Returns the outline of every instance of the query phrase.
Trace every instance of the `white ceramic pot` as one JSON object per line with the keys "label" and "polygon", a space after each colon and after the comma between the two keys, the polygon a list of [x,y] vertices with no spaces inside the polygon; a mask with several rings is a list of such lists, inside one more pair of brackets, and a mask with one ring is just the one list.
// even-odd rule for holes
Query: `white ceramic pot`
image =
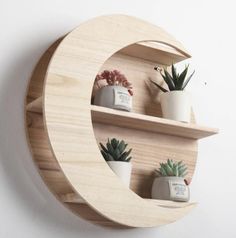
{"label": "white ceramic pot", "polygon": [[169,119],[184,122],[190,122],[191,116],[191,98],[189,93],[184,91],[172,91],[164,93],[161,96],[161,105],[163,117]]}
{"label": "white ceramic pot", "polygon": [[127,89],[127,88],[120,86],[105,86],[100,89],[99,89],[95,95],[94,100],[94,104],[97,105],[110,108],[128,111],[131,111],[132,107],[132,97],[129,93]]}
{"label": "white ceramic pot", "polygon": [[181,201],[185,202],[189,201],[190,194],[189,189],[184,180],[185,179],[181,177],[177,177],[172,176],[168,177],[156,177],[153,182],[151,195],[153,199],[169,200],[176,201]]}
{"label": "white ceramic pot", "polygon": [[113,161],[107,161],[107,162],[109,166],[113,171],[123,182],[128,188],[130,184],[130,182],[132,166],[131,162]]}

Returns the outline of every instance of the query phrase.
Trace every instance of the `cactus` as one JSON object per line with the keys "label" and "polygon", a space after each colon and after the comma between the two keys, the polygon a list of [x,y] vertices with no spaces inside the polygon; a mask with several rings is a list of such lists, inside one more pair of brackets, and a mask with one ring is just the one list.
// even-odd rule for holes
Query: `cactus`
{"label": "cactus", "polygon": [[172,176],[181,177],[185,177],[187,174],[187,167],[182,161],[176,162],[175,162],[172,160],[168,159],[166,163],[160,163],[160,168],[155,170],[155,173],[157,177]]}
{"label": "cactus", "polygon": [[101,142],[100,144],[101,148],[101,152],[103,156],[106,161],[119,161],[128,162],[130,161],[132,157],[130,156],[129,156],[132,150],[132,149],[127,150],[129,151],[125,151],[126,148],[128,144],[126,143],[122,140],[120,141],[115,138],[112,138],[110,141],[109,137],[105,147]]}
{"label": "cactus", "polygon": [[[155,67],[154,69],[159,72],[161,73],[162,77],[167,85],[169,89],[169,91],[180,90],[184,90],[187,85],[195,72],[195,71],[186,79],[187,74],[189,65],[185,67],[185,68],[180,74],[178,73],[177,72],[175,67],[172,63],[171,69],[171,73],[169,73],[165,68],[164,70],[164,74],[162,74],[162,69],[159,67]],[[152,83],[162,91],[164,92],[168,92],[168,90],[167,90],[155,82],[151,80],[150,80]]]}

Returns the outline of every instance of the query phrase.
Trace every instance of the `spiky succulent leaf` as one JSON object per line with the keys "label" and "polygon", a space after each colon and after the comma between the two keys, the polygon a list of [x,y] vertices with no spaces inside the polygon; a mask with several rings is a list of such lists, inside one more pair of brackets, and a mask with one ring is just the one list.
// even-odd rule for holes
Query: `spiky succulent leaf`
{"label": "spiky succulent leaf", "polygon": [[108,161],[109,158],[107,153],[105,151],[101,150],[101,152],[105,160]]}
{"label": "spiky succulent leaf", "polygon": [[168,86],[169,90],[171,91],[175,90],[175,82],[174,84],[173,78],[166,69],[164,69],[164,73],[165,75],[162,74],[162,76],[164,80]]}
{"label": "spiky succulent leaf", "polygon": [[166,92],[168,92],[168,90],[167,90],[155,82],[150,79],[151,82],[162,91],[165,93]]}
{"label": "spiky succulent leaf", "polygon": [[122,153],[123,153],[127,145],[126,143],[125,145],[125,142],[123,140],[119,143],[118,148],[121,154]]}
{"label": "spiky succulent leaf", "polygon": [[182,177],[183,177],[183,176],[187,170],[187,167],[183,167],[182,169],[179,169],[179,176]]}
{"label": "spiky succulent leaf", "polygon": [[112,144],[113,149],[116,149],[119,143],[119,140],[116,140],[114,137],[111,141],[111,146]]}
{"label": "spiky succulent leaf", "polygon": [[102,143],[100,143],[101,151],[101,152],[103,156],[106,161],[121,161],[128,162],[130,161],[132,157],[130,156],[129,156],[132,150],[132,149],[125,151],[126,148],[128,144],[127,144],[122,140],[120,141],[114,138],[112,140],[108,139],[108,140],[105,147]]}
{"label": "spiky succulent leaf", "polygon": [[132,150],[131,148],[129,151],[125,152],[120,156],[119,160],[121,161],[125,161],[127,157],[128,157]]}
{"label": "spiky succulent leaf", "polygon": [[104,152],[108,153],[108,151],[105,146],[101,143],[99,143],[101,147]]}
{"label": "spiky succulent leaf", "polygon": [[182,90],[184,90],[187,85],[194,74],[195,72],[194,70],[193,72],[187,79],[187,81],[186,79],[182,87]]}
{"label": "spiky succulent leaf", "polygon": [[177,88],[176,86],[177,90],[182,90],[183,84],[185,80],[188,70],[188,67],[190,66],[186,66],[185,68],[179,76],[177,80]]}
{"label": "spiky succulent leaf", "polygon": [[161,167],[159,170],[162,175],[163,176],[167,176],[166,171]]}
{"label": "spiky succulent leaf", "polygon": [[127,158],[126,161],[127,162],[128,162],[133,158],[131,156]]}
{"label": "spiky succulent leaf", "polygon": [[176,69],[172,63],[171,69],[173,80],[176,87],[177,85],[177,81],[178,75],[176,71]]}
{"label": "spiky succulent leaf", "polygon": [[[185,67],[185,69],[179,74],[176,69],[174,65],[172,63],[171,70],[171,75],[165,68],[164,70],[164,74],[159,70],[157,70],[157,67],[153,68],[156,70],[160,72],[162,77],[167,85],[170,91],[179,90],[184,90],[187,85],[195,72],[195,70],[186,80],[186,78],[188,71],[189,65]],[[150,80],[151,82],[161,90],[164,92],[167,92],[167,90],[162,87],[158,84]]]}
{"label": "spiky succulent leaf", "polygon": [[108,139],[108,141],[106,145],[109,153],[110,154],[114,154],[114,150],[112,145]]}
{"label": "spiky succulent leaf", "polygon": [[173,168],[173,167],[174,163],[173,165],[173,160],[168,159],[167,162],[170,167]]}
{"label": "spiky succulent leaf", "polygon": [[187,167],[182,161],[176,162],[175,162],[172,160],[168,159],[166,163],[160,163],[160,168],[155,171],[157,177],[158,176],[171,176],[182,177],[186,176],[187,172]]}

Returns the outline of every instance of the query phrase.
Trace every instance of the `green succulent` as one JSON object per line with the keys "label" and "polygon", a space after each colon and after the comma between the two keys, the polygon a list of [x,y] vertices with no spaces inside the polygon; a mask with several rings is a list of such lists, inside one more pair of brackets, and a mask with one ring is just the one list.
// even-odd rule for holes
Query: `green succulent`
{"label": "green succulent", "polygon": [[126,148],[128,144],[126,143],[122,140],[120,141],[115,138],[112,138],[110,141],[109,137],[105,147],[101,142],[100,144],[101,148],[101,152],[103,156],[106,161],[119,161],[128,162],[130,161],[132,157],[130,156],[129,156],[132,150],[132,149],[127,150],[129,151],[125,151]]}
{"label": "green succulent", "polygon": [[[172,63],[171,69],[171,73],[169,73],[165,68],[164,71],[164,75],[161,71],[160,67],[155,67],[154,69],[159,72],[160,72],[163,78],[169,89],[169,91],[182,90],[184,90],[187,85],[195,72],[195,71],[188,77],[186,78],[188,71],[189,65],[187,65],[183,71],[179,74],[176,69],[174,65]],[[155,82],[150,79],[151,82],[162,91],[164,92],[168,92],[168,90],[164,88]]]}
{"label": "green succulent", "polygon": [[176,162],[175,162],[172,160],[168,159],[166,163],[160,163],[160,168],[155,170],[155,173],[157,177],[173,176],[180,177],[185,177],[187,174],[187,167],[182,161]]}

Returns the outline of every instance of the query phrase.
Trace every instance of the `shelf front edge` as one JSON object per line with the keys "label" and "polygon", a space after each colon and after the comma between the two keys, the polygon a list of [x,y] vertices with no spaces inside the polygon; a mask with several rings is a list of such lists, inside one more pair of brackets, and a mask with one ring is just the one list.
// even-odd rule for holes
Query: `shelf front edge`
{"label": "shelf front edge", "polygon": [[91,108],[92,120],[99,123],[108,124],[116,126],[148,131],[152,132],[184,137],[194,139],[199,139],[213,135],[218,133],[218,129],[200,126],[196,124],[190,123],[185,123],[166,119],[162,118],[145,115],[129,112],[120,111],[108,108],[97,106],[92,105]]}

